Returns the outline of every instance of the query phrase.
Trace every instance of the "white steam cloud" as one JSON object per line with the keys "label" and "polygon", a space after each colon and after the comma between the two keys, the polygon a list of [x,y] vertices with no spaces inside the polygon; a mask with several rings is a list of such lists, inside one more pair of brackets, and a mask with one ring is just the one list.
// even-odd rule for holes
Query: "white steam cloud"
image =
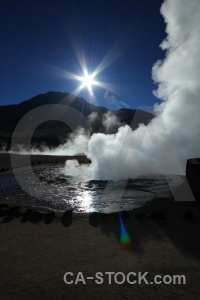
{"label": "white steam cloud", "polygon": [[122,124],[118,119],[112,112],[113,111],[110,111],[106,112],[103,116],[102,125],[103,123],[103,125],[107,131],[107,132],[112,131],[121,126]]}
{"label": "white steam cloud", "polygon": [[98,113],[96,112],[92,112],[88,117],[89,122],[92,124],[98,120],[99,118]]}
{"label": "white steam cloud", "polygon": [[199,53],[200,45],[199,29],[200,27],[200,5],[199,0],[166,0],[161,7],[161,13],[165,19],[167,38],[161,43],[161,48],[166,51],[166,56],[164,60],[156,62],[153,67],[152,74],[154,81],[158,84],[158,88],[154,93],[164,101],[159,105],[155,105],[155,111],[157,115],[148,126],[141,124],[136,131],[132,131],[128,125],[120,127],[117,133],[108,135],[101,133],[93,134],[88,141],[88,150],[87,155],[93,161],[89,167],[85,166],[78,167],[76,163],[70,162],[74,166],[71,169],[67,161],[66,172],[71,172],[71,175],[78,175],[86,180],[93,179],[111,179],[116,180],[129,178],[144,174],[156,173],[169,174],[183,174],[185,171],[186,160],[191,157],[199,156],[200,152],[199,140],[200,136],[200,119],[198,113],[200,110],[200,57]]}

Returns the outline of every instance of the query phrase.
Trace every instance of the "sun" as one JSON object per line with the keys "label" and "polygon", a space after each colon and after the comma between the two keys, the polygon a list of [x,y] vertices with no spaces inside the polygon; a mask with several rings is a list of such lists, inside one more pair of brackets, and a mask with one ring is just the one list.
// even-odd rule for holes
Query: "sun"
{"label": "sun", "polygon": [[88,74],[87,70],[84,74],[84,75],[81,79],[82,82],[85,88],[86,86],[89,90],[91,88],[94,83],[95,83],[93,77],[94,79],[94,76],[89,74]]}
{"label": "sun", "polygon": [[[101,81],[98,80],[98,75],[101,73],[112,64],[120,57],[125,53],[124,43],[118,43],[111,48],[102,59],[96,67],[90,65],[88,70],[87,60],[88,62],[91,57],[86,57],[84,48],[82,47],[79,41],[76,42],[78,43],[74,45],[76,50],[75,51],[76,56],[80,67],[78,74],[72,73],[66,70],[65,71],[61,70],[65,78],[78,81],[81,83],[70,93],[76,96],[80,94],[83,89],[87,89],[89,96],[90,100],[97,102],[93,89],[97,87],[97,89],[100,88],[106,91],[119,89],[117,88],[119,87],[109,82]],[[76,47],[80,44],[80,50]]]}
{"label": "sun", "polygon": [[109,83],[99,81],[96,79],[97,75],[103,71],[107,66],[104,61],[97,66],[95,70],[94,71],[90,73],[88,70],[84,55],[82,55],[82,59],[78,57],[78,60],[80,64],[82,70],[81,75],[79,75],[66,71],[64,73],[66,77],[72,80],[80,81],[80,85],[71,93],[77,96],[85,87],[88,91],[89,97],[91,101],[97,101],[93,90],[94,86],[97,86],[105,90],[110,90],[114,89],[112,85]]}

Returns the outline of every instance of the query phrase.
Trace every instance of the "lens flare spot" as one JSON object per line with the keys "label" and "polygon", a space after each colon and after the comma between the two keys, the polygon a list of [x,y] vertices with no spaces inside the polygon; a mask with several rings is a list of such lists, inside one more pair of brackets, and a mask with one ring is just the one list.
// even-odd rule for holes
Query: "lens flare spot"
{"label": "lens flare spot", "polygon": [[122,216],[120,212],[119,214],[120,222],[120,244],[121,248],[126,249],[130,248],[132,247],[132,243],[131,238],[126,230],[124,225],[123,222]]}

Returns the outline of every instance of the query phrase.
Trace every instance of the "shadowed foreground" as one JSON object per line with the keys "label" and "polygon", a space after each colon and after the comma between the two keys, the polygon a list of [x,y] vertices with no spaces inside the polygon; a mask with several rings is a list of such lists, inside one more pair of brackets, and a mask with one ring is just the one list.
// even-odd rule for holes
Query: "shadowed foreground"
{"label": "shadowed foreground", "polygon": [[[22,209],[1,207],[0,222],[0,269],[1,273],[0,288],[0,299],[131,299],[174,299],[178,297],[182,299],[199,299],[200,239],[200,214],[199,203],[170,203],[168,199],[160,204],[156,200],[145,207],[123,215],[124,224],[132,239],[132,249],[121,249],[119,242],[120,232],[118,214],[107,215],[101,214],[74,214],[67,212],[63,215],[56,215],[52,213],[42,214],[29,210],[21,211]],[[186,276],[186,285],[159,285],[151,284],[131,285],[127,283],[118,285],[113,282],[109,286],[107,274],[104,278],[104,283],[98,285],[92,280],[87,280],[86,276],[94,276],[96,272],[144,272],[150,272],[147,278],[151,281],[155,275],[177,274]],[[63,276],[65,272],[82,272],[86,281],[85,285],[81,283],[69,285],[64,283]],[[151,214],[157,210],[162,214]]]}

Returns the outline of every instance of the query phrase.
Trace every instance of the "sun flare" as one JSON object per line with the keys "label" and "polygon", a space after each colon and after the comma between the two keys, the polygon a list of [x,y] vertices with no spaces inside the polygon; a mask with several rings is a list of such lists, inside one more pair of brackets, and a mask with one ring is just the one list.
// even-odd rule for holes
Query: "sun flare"
{"label": "sun flare", "polygon": [[88,74],[87,71],[82,78],[81,80],[82,80],[84,87],[86,87],[91,88],[91,87],[94,83],[93,76]]}
{"label": "sun flare", "polygon": [[67,78],[81,82],[81,83],[72,93],[72,94],[77,95],[85,88],[87,88],[90,99],[94,102],[95,101],[97,102],[93,89],[94,86],[97,86],[105,90],[111,90],[116,88],[112,85],[112,84],[96,80],[97,75],[103,71],[107,66],[107,65],[104,58],[101,63],[97,66],[95,70],[91,73],[88,72],[87,65],[83,54],[80,59],[80,55],[77,55],[79,63],[81,67],[82,71],[82,75],[78,75],[67,71],[65,71],[65,75]]}

